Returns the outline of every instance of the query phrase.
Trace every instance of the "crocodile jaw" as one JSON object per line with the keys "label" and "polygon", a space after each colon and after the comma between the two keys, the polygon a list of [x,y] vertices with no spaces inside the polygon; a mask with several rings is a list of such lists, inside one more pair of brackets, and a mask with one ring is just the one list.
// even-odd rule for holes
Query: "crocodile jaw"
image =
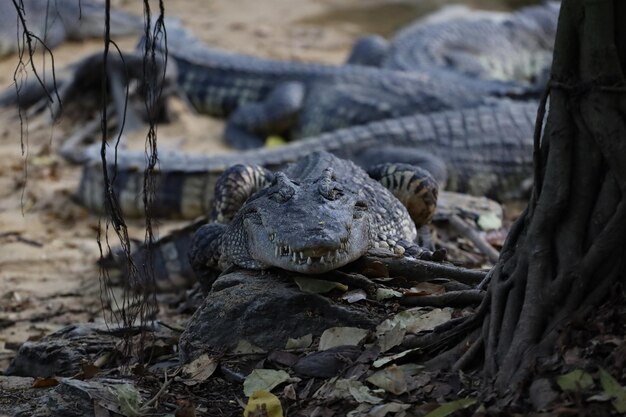
{"label": "crocodile jaw", "polygon": [[365,254],[369,246],[368,241],[368,235],[365,225],[358,225],[347,230],[346,237],[332,242],[326,242],[322,245],[307,244],[307,236],[291,244],[287,243],[275,233],[267,233],[263,228],[259,228],[249,235],[249,250],[252,257],[268,265],[290,271],[306,274],[320,274],[333,270],[356,260]]}

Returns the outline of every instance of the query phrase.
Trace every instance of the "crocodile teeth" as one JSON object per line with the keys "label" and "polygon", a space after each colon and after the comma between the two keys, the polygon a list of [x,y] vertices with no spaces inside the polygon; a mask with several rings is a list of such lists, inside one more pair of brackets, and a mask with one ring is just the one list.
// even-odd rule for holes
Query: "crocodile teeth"
{"label": "crocodile teeth", "polygon": [[312,260],[311,257],[308,257],[307,260],[307,264],[310,265],[312,264]]}
{"label": "crocodile teeth", "polygon": [[320,263],[324,264],[325,263],[324,256],[321,256],[320,259]]}
{"label": "crocodile teeth", "polygon": [[275,256],[278,257],[279,255],[279,249],[277,245],[275,248]]}
{"label": "crocodile teeth", "polygon": [[304,258],[303,252],[301,252],[303,251],[299,252],[299,256],[302,261]]}

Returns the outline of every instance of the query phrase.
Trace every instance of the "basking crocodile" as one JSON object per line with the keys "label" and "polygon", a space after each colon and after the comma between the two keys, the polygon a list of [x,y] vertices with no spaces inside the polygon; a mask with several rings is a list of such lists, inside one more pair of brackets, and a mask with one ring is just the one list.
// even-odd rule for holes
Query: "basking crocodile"
{"label": "basking crocodile", "polygon": [[[23,5],[22,11],[28,30],[44,42],[48,48],[52,48],[62,43],[65,39],[78,40],[96,37],[101,37],[104,32],[104,25],[105,7],[104,2],[97,2],[89,0],[23,0],[16,2],[5,0],[0,2],[0,57],[17,52],[21,49],[27,49],[22,36],[23,27],[20,21],[14,4]],[[111,30],[111,36],[137,35],[142,32],[143,22],[140,17],[132,16],[118,10],[113,9],[110,14]]]}
{"label": "basking crocodile", "polygon": [[371,166],[367,173],[353,163],[323,151],[310,153],[277,173],[256,165],[235,165],[227,169],[219,178],[215,187],[215,200],[210,223],[197,222],[166,237],[148,250],[143,246],[133,253],[133,259],[141,274],[146,267],[151,267],[157,288],[162,291],[183,287],[194,281],[190,266],[205,289],[209,289],[219,272],[234,266],[249,269],[266,269],[274,267],[305,274],[320,274],[340,267],[359,258],[370,248],[386,247],[398,254],[406,253],[428,258],[434,254],[419,245],[430,246],[429,229],[421,227],[430,222],[436,208],[438,185],[427,171],[408,164],[383,164]]}
{"label": "basking crocodile", "polygon": [[[299,141],[277,148],[267,148],[239,153],[207,156],[190,155],[159,150],[160,168],[156,179],[153,212],[155,216],[193,219],[207,214],[211,209],[214,196],[212,191],[218,178],[228,167],[240,163],[278,169],[315,151],[326,150],[338,156],[351,159],[363,166],[369,166],[373,163],[396,162],[412,163],[428,169],[442,183],[447,176],[446,189],[503,199],[517,195],[522,181],[532,175],[532,138],[537,104],[504,100],[496,105],[410,116],[380,121],[327,133]],[[120,151],[117,157],[116,177],[113,187],[125,216],[144,216],[143,198],[145,154],[141,152]],[[88,150],[77,198],[87,207],[97,212],[105,209],[102,171],[98,147]]]}
{"label": "basking crocodile", "polygon": [[378,120],[393,118],[413,114],[469,107],[487,103],[495,96],[525,96],[535,91],[504,82],[470,79],[453,72],[425,69],[409,72],[367,67],[358,65],[330,65],[273,60],[223,52],[205,45],[180,28],[169,28],[168,45],[170,56],[176,64],[177,82],[197,110],[203,113],[220,116],[229,116],[224,138],[234,147],[242,149],[261,146],[267,134],[277,133],[289,138],[309,137],[324,132]]}
{"label": "basking crocodile", "polygon": [[[230,116],[225,131],[226,140],[238,149],[260,147],[269,133],[276,133],[288,138],[313,136],[323,132],[384,119],[395,118],[412,114],[470,107],[491,103],[496,97],[507,96],[524,97],[530,93],[528,89],[502,82],[471,79],[455,73],[429,70],[407,72],[353,65],[329,65],[273,60],[229,53],[207,46],[176,25],[170,25],[167,32],[168,52],[167,73],[175,76],[177,86],[199,112],[217,116]],[[100,71],[89,71],[73,77],[70,82],[76,86],[62,85],[63,92],[79,91],[82,98],[88,86],[101,86],[99,82],[88,79],[102,76]],[[129,53],[124,55],[124,62],[142,62],[140,53]],[[92,68],[102,57],[102,53],[84,59]],[[10,104],[15,93],[11,92],[9,96],[0,97],[0,103]],[[124,107],[124,100],[118,100],[118,114]],[[80,63],[77,68],[86,67]]]}
{"label": "basking crocodile", "polygon": [[283,171],[274,173],[258,166],[236,165],[225,172],[216,186],[216,217],[228,224],[214,222],[203,226],[195,233],[189,255],[190,262],[199,279],[209,286],[216,271],[234,266],[250,269],[266,269],[274,267],[305,274],[320,274],[340,267],[361,257],[368,249],[381,246],[389,247],[401,255],[408,249],[416,251],[417,229],[430,221],[435,211],[438,189],[436,182],[427,171],[405,164],[378,165],[371,168],[369,175],[351,162],[338,158],[327,152],[314,152],[285,167]]}
{"label": "basking crocodile", "polygon": [[358,40],[349,58],[348,63],[378,66],[386,68],[410,71],[430,69],[449,70],[479,79],[513,81],[526,85],[544,82],[551,62],[560,2],[547,2],[541,5],[529,6],[512,13],[474,11],[462,6],[450,6],[399,31],[389,43],[377,34]]}

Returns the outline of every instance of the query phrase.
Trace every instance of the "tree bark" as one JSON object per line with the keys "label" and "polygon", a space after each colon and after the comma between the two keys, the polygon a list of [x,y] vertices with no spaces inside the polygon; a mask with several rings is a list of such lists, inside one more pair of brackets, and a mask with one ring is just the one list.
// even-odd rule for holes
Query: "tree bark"
{"label": "tree bark", "polygon": [[626,3],[622,0],[563,0],[559,19],[549,91],[549,113],[542,133],[545,100],[538,113],[535,153],[535,181],[529,205],[513,227],[493,270],[487,294],[489,304],[476,346],[483,346],[485,385],[501,395],[525,381],[537,357],[551,353],[558,333],[567,320],[586,313],[604,299],[614,284],[625,279],[624,261],[626,253],[626,86],[623,68],[626,63]]}

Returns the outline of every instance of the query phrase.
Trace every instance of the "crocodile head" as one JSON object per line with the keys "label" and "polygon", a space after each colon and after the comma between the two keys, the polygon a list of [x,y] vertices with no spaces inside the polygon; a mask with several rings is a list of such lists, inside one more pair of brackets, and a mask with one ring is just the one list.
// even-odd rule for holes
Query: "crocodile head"
{"label": "crocodile head", "polygon": [[275,266],[286,270],[308,274],[319,274],[344,265],[362,256],[369,247],[369,234],[368,207],[362,196],[355,192],[346,190],[337,182],[332,168],[326,168],[318,179],[302,184],[292,181],[283,173],[277,173],[272,185],[258,193],[246,202],[241,213],[250,257],[268,266]]}

